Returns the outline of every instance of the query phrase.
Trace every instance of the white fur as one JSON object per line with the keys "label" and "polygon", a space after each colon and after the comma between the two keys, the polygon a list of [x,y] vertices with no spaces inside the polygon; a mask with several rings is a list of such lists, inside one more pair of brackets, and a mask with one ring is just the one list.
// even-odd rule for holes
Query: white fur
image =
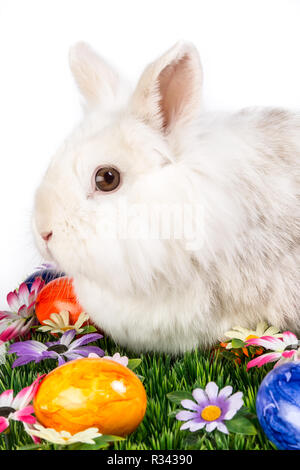
{"label": "white fur", "polygon": [[[54,157],[36,194],[34,228],[38,246],[47,259],[50,255],[68,275],[73,277],[79,300],[94,322],[116,341],[135,350],[155,350],[176,353],[202,346],[208,346],[223,338],[224,331],[235,325],[254,327],[261,319],[282,328],[299,329],[299,185],[300,115],[277,109],[252,109],[233,114],[214,115],[201,109],[201,66],[197,52],[191,44],[179,43],[146,69],[135,91],[131,94],[108,65],[83,43],[74,47],[70,55],[71,66],[80,89],[88,104],[83,122],[66,141]],[[102,201],[117,205],[124,196],[133,203],[200,203],[204,208],[204,243],[198,251],[187,251],[182,240],[100,240],[101,226],[105,221],[100,218]],[[103,164],[114,165],[122,171],[123,183],[119,190],[110,194],[93,193],[91,177],[95,168]],[[54,232],[47,248],[40,234],[48,231]]]}

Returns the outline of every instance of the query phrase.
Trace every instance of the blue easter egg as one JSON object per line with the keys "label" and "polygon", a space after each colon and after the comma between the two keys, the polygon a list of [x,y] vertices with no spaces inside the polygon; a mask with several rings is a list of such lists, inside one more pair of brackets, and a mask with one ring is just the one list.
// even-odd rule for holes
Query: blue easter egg
{"label": "blue easter egg", "polygon": [[269,440],[273,442],[279,450],[300,450],[300,363],[290,362],[278,367],[269,372],[262,382],[259,388],[256,401],[256,405],[257,415],[261,425]]}
{"label": "blue easter egg", "polygon": [[27,280],[23,281],[25,282],[29,290],[30,290],[32,285],[34,281],[37,277],[41,277],[44,281],[46,285],[47,284],[51,281],[57,278],[59,278],[65,276],[64,272],[58,271],[54,270],[56,269],[52,269],[48,268],[50,269],[44,269],[38,270],[25,279]]}

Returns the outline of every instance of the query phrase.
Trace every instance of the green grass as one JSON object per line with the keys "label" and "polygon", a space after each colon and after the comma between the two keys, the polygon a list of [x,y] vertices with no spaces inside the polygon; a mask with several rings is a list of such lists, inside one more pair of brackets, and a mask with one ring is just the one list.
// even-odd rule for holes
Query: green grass
{"label": "green grass", "polygon": [[[213,359],[210,352],[195,351],[176,358],[163,354],[144,354],[140,356],[142,362],[134,372],[144,377],[144,384],[148,398],[147,411],[143,421],[134,433],[124,440],[113,444],[113,448],[125,450],[160,450],[179,449],[222,450],[230,449],[243,450],[266,450],[275,448],[262,431],[257,422],[255,422],[258,432],[254,437],[238,434],[225,435],[217,431],[210,433],[203,432],[193,433],[186,431],[180,431],[180,422],[168,415],[179,407],[165,396],[172,391],[183,390],[191,391],[197,387],[204,388],[208,381],[215,381],[220,388],[229,384],[233,386],[234,391],[242,391],[245,405],[251,413],[255,413],[255,399],[259,385],[272,366],[265,366],[259,369],[254,368],[247,372],[245,364],[238,365],[218,354]],[[24,387],[30,385],[38,373],[46,373],[56,367],[56,363],[50,360],[37,364],[30,364],[12,369],[11,365],[15,357],[10,354],[5,364],[0,366],[0,393],[6,389],[13,388],[16,393]],[[5,434],[0,435],[0,450],[9,449],[17,449],[23,446],[32,444],[31,438],[23,431],[23,425],[17,422],[12,424],[8,444]],[[118,352],[131,358],[138,356],[119,347],[107,339],[102,339],[98,343],[109,355]],[[45,335],[36,333],[33,338],[45,342]]]}

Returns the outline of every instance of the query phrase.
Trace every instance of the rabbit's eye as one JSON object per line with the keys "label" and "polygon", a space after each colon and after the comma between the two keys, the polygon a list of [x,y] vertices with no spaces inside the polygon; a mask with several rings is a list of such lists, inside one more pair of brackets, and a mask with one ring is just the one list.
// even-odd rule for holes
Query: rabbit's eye
{"label": "rabbit's eye", "polygon": [[94,188],[98,191],[102,191],[107,192],[115,190],[120,184],[121,176],[120,178],[120,173],[116,168],[110,167],[101,167],[96,171],[95,176],[95,182],[96,188]]}

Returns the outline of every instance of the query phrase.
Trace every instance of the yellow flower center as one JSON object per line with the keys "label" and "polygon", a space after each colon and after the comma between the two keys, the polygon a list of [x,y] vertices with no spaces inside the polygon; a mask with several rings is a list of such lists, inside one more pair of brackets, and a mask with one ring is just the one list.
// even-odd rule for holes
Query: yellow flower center
{"label": "yellow flower center", "polygon": [[213,405],[209,405],[202,410],[201,415],[202,418],[207,421],[213,421],[219,418],[221,414],[221,409],[217,406]]}
{"label": "yellow flower center", "polygon": [[62,331],[68,331],[74,329],[75,329],[75,327],[71,325],[66,326],[59,329]]}
{"label": "yellow flower center", "polygon": [[255,339],[259,337],[255,335],[251,335],[251,333],[246,339],[246,341],[250,339]]}

